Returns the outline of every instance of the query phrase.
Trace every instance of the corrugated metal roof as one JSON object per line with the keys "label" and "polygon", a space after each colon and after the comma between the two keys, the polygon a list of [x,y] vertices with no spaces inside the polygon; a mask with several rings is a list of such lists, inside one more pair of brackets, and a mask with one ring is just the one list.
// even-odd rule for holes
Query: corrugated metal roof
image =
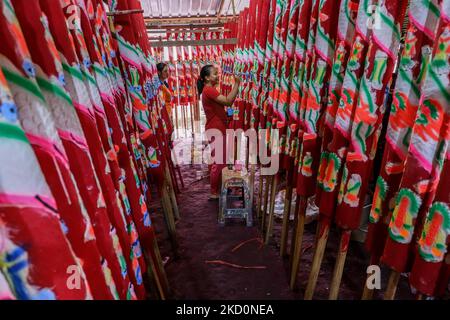
{"label": "corrugated metal roof", "polygon": [[[220,13],[222,15],[232,15],[233,11],[232,0],[141,0],[142,8],[143,6],[145,16],[151,18],[183,17],[208,16],[216,16]],[[235,0],[235,9],[237,14],[249,5],[249,0]]]}

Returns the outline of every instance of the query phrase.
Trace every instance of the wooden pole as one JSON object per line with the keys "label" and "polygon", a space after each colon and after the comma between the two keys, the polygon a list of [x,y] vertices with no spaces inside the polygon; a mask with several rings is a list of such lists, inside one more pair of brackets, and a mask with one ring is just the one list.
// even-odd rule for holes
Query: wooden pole
{"label": "wooden pole", "polygon": [[265,236],[265,244],[268,245],[272,232],[274,220],[274,212],[275,202],[277,190],[279,180],[279,176],[277,173],[272,179],[271,192],[270,205],[268,221],[267,228]]}
{"label": "wooden pole", "polygon": [[264,188],[264,199],[262,215],[261,224],[261,229],[264,234],[266,219],[267,214],[267,210],[269,195],[269,186],[271,185],[271,181],[273,178],[273,176],[265,176],[264,181],[265,179]]}
{"label": "wooden pole", "polygon": [[174,159],[175,165],[175,179],[177,174],[178,172],[178,174],[182,189],[184,189],[185,188],[183,179],[178,162],[176,155],[176,153],[175,151],[172,155]]}
{"label": "wooden pole", "polygon": [[185,133],[185,137],[187,137],[188,128],[188,124],[187,113],[186,106],[182,106],[183,113],[184,125]]}
{"label": "wooden pole", "polygon": [[160,275],[160,273],[155,264],[152,255],[146,252],[144,252],[146,263],[147,261],[148,267],[148,273],[149,275],[152,279],[155,284],[159,294],[159,296],[161,300],[165,300],[166,293],[162,283],[160,282],[165,280],[161,279],[160,280],[160,276],[164,276],[165,278],[165,273]]}
{"label": "wooden pole", "polygon": [[392,270],[388,281],[387,288],[384,295],[384,300],[394,300],[396,293],[398,284],[400,277],[400,273],[394,270]]}
{"label": "wooden pole", "polygon": [[173,210],[174,216],[176,220],[179,220],[180,218],[179,210],[175,193],[171,176],[171,175],[168,167],[166,163],[165,172],[166,180],[168,189],[169,197],[170,195],[171,205]]}
{"label": "wooden pole", "polygon": [[307,300],[312,300],[314,293],[324,254],[328,238],[330,226],[330,221],[324,219],[320,219],[317,230],[316,241],[316,245],[312,264],[307,286],[304,299]]}
{"label": "wooden pole", "polygon": [[153,242],[153,246],[154,248],[153,252],[155,256],[155,264],[156,262],[155,268],[157,269],[160,276],[160,284],[164,291],[165,296],[166,295],[170,293],[170,287],[165,269],[164,265],[163,264],[160,252],[159,247],[155,238]]}
{"label": "wooden pole", "polygon": [[191,123],[191,130],[192,128],[191,135],[191,166],[193,166],[195,157],[194,158],[195,144],[195,130],[194,126],[193,109],[193,104],[189,102],[190,121]]}
{"label": "wooden pole", "polygon": [[329,300],[337,300],[339,292],[340,285],[345,264],[347,252],[351,234],[351,230],[342,230],[341,238],[340,240],[339,251],[337,256],[330,288]]}
{"label": "wooden pole", "polygon": [[255,175],[255,171],[256,164],[250,164],[250,187],[249,185],[250,191],[250,205],[252,209],[252,214],[253,212],[253,207],[254,193]]}
{"label": "wooden pole", "polygon": [[258,198],[257,215],[258,220],[261,216],[263,201],[263,197],[262,199],[263,193],[263,177],[261,173],[261,169],[260,167],[259,185],[258,194]]}
{"label": "wooden pole", "polygon": [[366,282],[364,285],[364,288],[361,300],[372,300],[373,298],[374,290],[367,287]]}
{"label": "wooden pole", "polygon": [[164,185],[161,192],[161,200],[165,217],[166,224],[168,229],[169,236],[171,241],[173,251],[175,256],[179,255],[178,254],[178,246],[176,233],[176,229],[174,215],[171,204],[170,196],[169,196],[167,191],[167,187],[164,183]]}
{"label": "wooden pole", "polygon": [[[370,276],[371,275],[368,275],[364,284],[364,288],[361,300],[371,300],[373,299],[374,289],[369,289],[367,286],[367,281]],[[375,258],[375,255],[372,255],[370,259],[370,265],[378,265],[379,263],[378,259]]]}
{"label": "wooden pole", "polygon": [[292,196],[293,187],[292,186],[292,182],[290,178],[291,174],[290,175],[289,170],[286,175],[287,184],[286,189],[284,205],[283,217],[282,230],[280,244],[280,256],[284,258],[287,254],[287,242],[289,231],[289,223],[291,210]]}
{"label": "wooden pole", "polygon": [[192,105],[193,104],[189,103],[189,111],[191,127],[192,131],[191,134],[193,138],[194,136],[195,131],[194,127],[194,123],[193,114]]}
{"label": "wooden pole", "polygon": [[175,124],[176,130],[176,137],[179,138],[179,129],[178,114],[178,107],[176,104],[174,108],[175,116],[175,120],[176,126]]}
{"label": "wooden pole", "polygon": [[297,199],[295,211],[295,225],[292,237],[291,250],[291,264],[290,287],[292,291],[294,289],[298,273],[302,252],[302,247],[303,237],[305,225],[307,204],[307,198],[297,195]]}

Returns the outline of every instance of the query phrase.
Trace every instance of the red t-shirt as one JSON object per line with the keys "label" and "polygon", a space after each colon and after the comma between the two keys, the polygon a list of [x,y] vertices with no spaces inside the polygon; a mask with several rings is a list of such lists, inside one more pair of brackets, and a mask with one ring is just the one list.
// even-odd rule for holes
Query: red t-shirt
{"label": "red t-shirt", "polygon": [[205,127],[207,130],[215,128],[221,130],[224,134],[227,127],[227,115],[224,107],[214,100],[220,95],[216,88],[209,86],[205,86],[202,93],[202,101],[203,107],[206,117],[206,123]]}

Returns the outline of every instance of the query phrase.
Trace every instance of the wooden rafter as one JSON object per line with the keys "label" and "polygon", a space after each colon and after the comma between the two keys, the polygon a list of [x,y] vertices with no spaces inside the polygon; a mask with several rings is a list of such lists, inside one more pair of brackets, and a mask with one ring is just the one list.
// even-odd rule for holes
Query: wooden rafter
{"label": "wooden rafter", "polygon": [[224,39],[202,40],[197,40],[175,41],[158,41],[154,42],[150,41],[150,46],[153,47],[178,47],[185,46],[183,47],[192,46],[199,46],[220,45],[233,44],[237,44],[237,38],[230,38],[228,39]]}
{"label": "wooden rafter", "polygon": [[220,18],[216,16],[200,16],[198,17],[185,17],[169,18],[165,17],[163,18],[157,18],[145,17],[144,19],[147,24],[155,25],[174,24],[178,23],[187,24],[196,24],[208,22],[215,23],[225,23],[231,20],[235,20],[235,16],[221,16]]}
{"label": "wooden rafter", "polygon": [[181,29],[189,29],[194,30],[192,29],[207,28],[219,28],[224,27],[224,23],[213,23],[209,24],[184,24],[164,25],[154,25],[148,24],[147,27],[148,30],[155,30],[162,29],[166,30],[168,29],[172,30]]}
{"label": "wooden rafter", "polygon": [[124,15],[131,14],[144,13],[144,10],[138,9],[134,9],[132,10],[115,11],[109,12],[108,11],[107,16],[113,16]]}
{"label": "wooden rafter", "polygon": [[197,29],[195,30],[191,29],[187,29],[167,30],[159,30],[155,29],[151,30],[147,30],[147,34],[158,34],[170,32],[169,33],[175,32],[178,33],[198,33],[217,32],[228,32],[231,30],[227,29],[222,29],[224,28],[220,29]]}

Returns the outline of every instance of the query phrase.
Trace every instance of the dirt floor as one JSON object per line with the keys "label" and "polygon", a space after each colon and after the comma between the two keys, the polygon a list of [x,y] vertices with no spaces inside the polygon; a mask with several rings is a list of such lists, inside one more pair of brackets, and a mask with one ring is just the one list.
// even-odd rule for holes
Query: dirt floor
{"label": "dirt floor", "polygon": [[[172,292],[170,299],[185,299],[194,300],[199,299],[212,300],[216,299],[257,300],[270,299],[281,300],[302,299],[308,278],[313,252],[313,245],[316,226],[315,221],[306,226],[303,247],[305,251],[302,257],[296,290],[292,292],[289,288],[289,259],[280,258],[278,245],[280,237],[281,221],[275,221],[274,236],[269,246],[262,246],[258,240],[253,240],[237,248],[244,241],[262,237],[257,227],[246,228],[244,221],[232,221],[222,228],[217,224],[218,201],[208,201],[209,187],[208,178],[197,179],[198,173],[205,169],[198,165],[194,166],[187,165],[181,168],[185,186],[178,198],[181,218],[176,225],[179,245],[178,258],[174,257],[167,234],[161,208],[155,205],[153,219],[158,235],[158,240],[163,258],[168,257],[166,270]],[[339,299],[360,299],[369,259],[361,243],[351,242],[343,276]],[[331,230],[326,253],[324,258],[315,293],[314,299],[328,299],[329,287],[338,245],[338,234],[336,230]],[[402,276],[397,293],[397,299],[413,299],[406,277]],[[218,260],[252,269],[237,268],[221,264],[208,263]],[[389,274],[388,270],[382,270],[382,285],[386,285]],[[384,288],[373,297],[381,300]]]}

